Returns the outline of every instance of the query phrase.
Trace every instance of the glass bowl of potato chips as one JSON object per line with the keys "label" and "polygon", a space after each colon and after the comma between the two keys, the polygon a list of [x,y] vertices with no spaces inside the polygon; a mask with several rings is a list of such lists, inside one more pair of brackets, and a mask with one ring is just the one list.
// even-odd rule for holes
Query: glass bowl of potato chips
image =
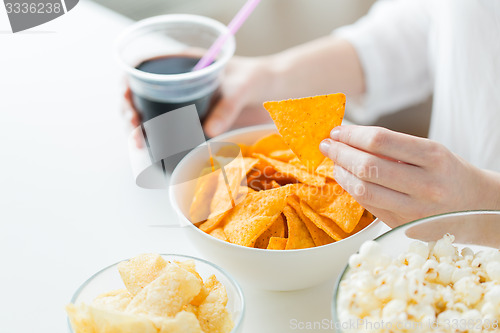
{"label": "glass bowl of potato chips", "polygon": [[374,330],[384,332],[498,332],[500,327],[500,239],[498,232],[500,228],[500,211],[464,211],[444,214],[421,219],[395,228],[372,241],[365,242],[360,248],[358,253],[352,255],[347,266],[338,281],[332,304],[332,313],[337,332],[362,332]]}
{"label": "glass bowl of potato chips", "polygon": [[333,279],[341,272],[350,255],[355,252],[364,241],[372,239],[381,234],[384,224],[363,208],[334,181],[332,174],[333,163],[327,158],[313,171],[302,165],[295,155],[284,142],[273,123],[239,129],[219,136],[198,147],[185,156],[171,175],[169,193],[171,203],[194,246],[209,259],[225,268],[241,282],[260,289],[284,291],[308,288]]}
{"label": "glass bowl of potato chips", "polygon": [[244,296],[237,282],[221,268],[207,261],[189,256],[169,254],[142,254],[128,260],[106,267],[89,278],[76,292],[66,308],[68,316],[69,332],[74,333],[105,332],[144,333],[190,332],[197,333],[232,333],[241,332],[245,308]]}

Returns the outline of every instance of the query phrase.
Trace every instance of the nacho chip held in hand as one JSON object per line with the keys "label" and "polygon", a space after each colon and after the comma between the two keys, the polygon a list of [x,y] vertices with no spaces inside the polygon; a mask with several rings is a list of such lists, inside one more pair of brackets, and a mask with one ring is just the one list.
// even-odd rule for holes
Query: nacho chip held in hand
{"label": "nacho chip held in hand", "polygon": [[290,148],[298,157],[303,164],[310,170],[315,170],[321,163],[324,159],[324,155],[319,151],[319,145],[322,140],[328,138],[330,132],[333,128],[341,125],[344,115],[346,98],[343,93],[334,94],[279,101],[264,102],[264,107],[269,113],[284,140]]}

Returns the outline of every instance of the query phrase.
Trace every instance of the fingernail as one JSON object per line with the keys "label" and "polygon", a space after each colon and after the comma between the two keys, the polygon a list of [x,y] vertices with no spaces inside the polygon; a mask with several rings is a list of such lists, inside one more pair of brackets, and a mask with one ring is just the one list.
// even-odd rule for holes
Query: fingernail
{"label": "fingernail", "polygon": [[330,135],[331,139],[335,140],[339,140],[339,135],[340,131],[337,126],[336,128],[332,129],[332,132],[331,130]]}
{"label": "fingernail", "polygon": [[332,141],[330,139],[326,139],[322,141],[321,142],[319,146],[320,151],[324,154],[327,155],[330,148],[332,144]]}

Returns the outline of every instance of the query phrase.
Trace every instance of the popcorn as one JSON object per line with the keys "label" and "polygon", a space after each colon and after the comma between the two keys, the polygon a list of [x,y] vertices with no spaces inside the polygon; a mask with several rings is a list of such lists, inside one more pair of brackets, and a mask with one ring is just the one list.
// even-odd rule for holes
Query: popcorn
{"label": "popcorn", "polygon": [[[338,296],[338,314],[341,322],[348,320],[355,322],[392,323],[391,332],[492,332],[498,330],[500,319],[500,250],[487,250],[474,253],[472,249],[465,247],[460,251],[453,244],[454,236],[447,234],[435,243],[412,242],[407,251],[394,259],[383,253],[382,248],[377,242],[370,241],[363,244],[358,254],[352,255],[349,261],[350,268],[340,285]],[[366,331],[366,326],[362,326],[350,331],[357,332]],[[381,332],[388,332],[382,328]]]}
{"label": "popcorn", "polygon": [[437,276],[438,281],[445,285],[451,284],[452,280],[452,276],[455,268],[454,268],[451,264],[447,263],[442,262],[444,263],[439,263],[436,268]]}
{"label": "popcorn", "polygon": [[449,234],[445,234],[443,238],[437,241],[432,251],[432,255],[433,255],[438,259],[444,257],[456,257],[458,252],[456,247],[452,244],[454,241],[455,237]]}
{"label": "popcorn", "polygon": [[500,285],[497,285],[492,288],[485,294],[484,298],[486,301],[491,303],[497,307],[500,307]]}
{"label": "popcorn", "polygon": [[423,243],[421,242],[415,241],[411,243],[407,252],[419,255],[425,259],[428,259],[429,253],[429,247]]}
{"label": "popcorn", "polygon": [[493,261],[486,264],[486,272],[490,279],[493,280],[500,282],[500,262],[494,261]]}
{"label": "popcorn", "polygon": [[464,303],[469,306],[477,303],[482,297],[483,291],[481,287],[478,282],[478,278],[472,275],[464,277],[457,281],[454,285],[454,290],[456,291],[457,295],[462,301]]}
{"label": "popcorn", "polygon": [[472,268],[468,267],[464,268],[457,268],[453,271],[452,276],[452,282],[455,283],[461,279],[468,276],[472,275]]}

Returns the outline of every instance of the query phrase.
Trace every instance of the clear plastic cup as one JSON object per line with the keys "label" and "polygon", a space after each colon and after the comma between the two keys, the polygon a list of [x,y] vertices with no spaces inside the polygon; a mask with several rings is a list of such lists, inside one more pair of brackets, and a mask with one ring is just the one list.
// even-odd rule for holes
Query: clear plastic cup
{"label": "clear plastic cup", "polygon": [[179,14],[171,14],[149,18],[135,23],[123,33],[117,42],[117,52],[118,58],[128,77],[128,82],[132,92],[134,105],[141,114],[143,123],[167,112],[186,106],[195,104],[199,116],[202,122],[217,97],[217,91],[223,69],[234,53],[235,47],[234,37],[230,37],[213,63],[200,70],[187,72],[180,68],[181,74],[160,74],[138,69],[137,67],[147,61],[162,59],[171,62],[166,58],[189,58],[193,61],[200,58],[219,37],[227,32],[227,27],[221,23],[210,18],[195,15]]}

